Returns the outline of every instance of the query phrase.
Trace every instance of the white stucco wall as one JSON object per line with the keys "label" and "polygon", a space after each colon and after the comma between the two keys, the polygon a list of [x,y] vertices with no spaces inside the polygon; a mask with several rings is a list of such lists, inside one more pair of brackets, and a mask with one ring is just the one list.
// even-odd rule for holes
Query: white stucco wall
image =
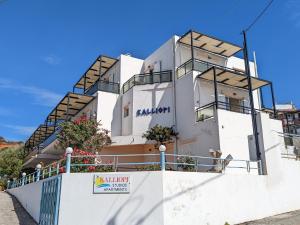
{"label": "white stucco wall", "polygon": [[36,222],[39,222],[40,206],[42,187],[43,181],[38,181],[40,182],[31,183],[24,186],[6,190],[18,199],[18,200],[24,208],[33,218]]}
{"label": "white stucco wall", "polygon": [[174,65],[173,60],[173,49],[174,37],[172,37],[162,45],[149,56],[144,60],[143,70],[143,74],[144,73],[150,72],[148,70],[148,66],[149,66],[153,67],[154,71],[155,72],[169,70],[173,70]]}
{"label": "white stucco wall", "polygon": [[[168,82],[168,83],[155,84],[149,85],[145,85],[137,86],[133,87],[133,102],[132,117],[133,135],[142,135],[145,131],[154,126],[158,124],[164,126],[171,127],[173,124],[173,107],[172,102],[173,104],[172,97],[173,99],[172,90],[172,83]],[[164,112],[166,113],[161,113],[149,115],[138,116],[137,113],[138,110],[149,109],[155,108],[153,109],[160,108],[164,108],[165,107],[169,109]]]}
{"label": "white stucco wall", "polygon": [[[92,225],[131,225],[135,224],[152,225],[159,225],[163,224],[163,206],[160,204],[163,197],[162,186],[162,177],[161,172],[131,172],[125,174],[130,174],[130,194],[93,194],[93,179],[94,173],[71,174],[71,175],[64,174],[62,178],[62,185],[60,202],[59,225],[81,225],[85,224]],[[125,173],[117,173],[121,175]]]}
{"label": "white stucco wall", "polygon": [[250,160],[249,153],[249,136],[253,135],[251,114],[245,114],[228,111],[220,109],[218,111],[218,124],[220,144],[220,149],[224,155],[221,156],[225,157],[230,153],[234,159]]}
{"label": "white stucco wall", "polygon": [[123,85],[123,84],[133,76],[137,74],[141,74],[144,61],[141,59],[136,58],[132,57],[129,55],[120,55],[119,59],[120,61],[120,84],[121,89]]}
{"label": "white stucco wall", "polygon": [[187,153],[196,155],[209,156],[209,149],[219,149],[218,128],[217,121],[216,117],[210,119],[203,122],[196,122],[195,105],[194,98],[196,85],[194,85],[198,82],[194,80],[191,72],[190,74],[184,76],[176,81],[176,101],[177,123],[177,129],[179,133],[179,153]]}
{"label": "white stucco wall", "polygon": [[[189,225],[200,224],[221,225],[226,223],[234,224],[295,210],[300,209],[300,174],[300,165],[299,161],[285,159],[273,160],[281,153],[275,152],[267,158],[279,168],[265,176],[239,173],[235,174],[226,172],[221,174],[213,173],[179,172],[171,171],[159,172],[129,172],[131,179],[130,194],[93,194],[93,176],[100,173],[62,174],[62,180],[59,219],[59,225],[80,225],[85,224],[94,225],[133,225],[137,224],[150,225]],[[41,186],[42,180],[40,182],[9,190],[9,192],[17,197],[22,204],[37,221],[38,219]],[[120,172],[117,174],[125,174]]]}
{"label": "white stucco wall", "polygon": [[282,165],[279,180],[277,176],[264,176],[245,174],[246,175],[235,174],[191,173],[187,172],[183,174],[179,172],[165,172],[163,176],[164,206],[164,225],[170,225],[182,224],[189,225],[198,224],[223,225],[226,221],[230,224],[235,224],[262,218],[281,213],[300,209],[300,194],[299,190],[300,186],[300,181],[299,176],[300,166],[299,162],[282,159],[281,162]]}
{"label": "white stucco wall", "polygon": [[112,113],[114,109],[119,96],[118,94],[106,92],[98,91],[97,94],[97,121],[100,121],[102,125],[102,129],[103,128],[108,130],[111,131],[111,127],[113,118],[113,113]]}

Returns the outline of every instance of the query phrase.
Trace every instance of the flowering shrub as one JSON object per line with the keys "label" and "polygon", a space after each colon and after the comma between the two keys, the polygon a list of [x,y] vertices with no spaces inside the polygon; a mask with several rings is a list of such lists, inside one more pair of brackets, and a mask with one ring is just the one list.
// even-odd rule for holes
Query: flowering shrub
{"label": "flowering shrub", "polygon": [[111,144],[111,140],[109,136],[109,131],[101,128],[101,124],[93,119],[89,119],[84,115],[73,121],[66,121],[60,124],[60,131],[57,136],[59,143],[59,147],[64,149],[70,146],[71,147],[79,149],[84,149],[88,152],[93,152],[100,151],[105,146]]}
{"label": "flowering shrub", "polygon": [[[93,153],[81,150],[75,147],[73,152],[72,155],[72,164],[71,171],[74,172],[109,172],[113,171],[113,167],[111,159],[104,162],[99,163],[95,160],[97,160],[97,155]],[[110,165],[102,165],[104,164],[112,164]]]}

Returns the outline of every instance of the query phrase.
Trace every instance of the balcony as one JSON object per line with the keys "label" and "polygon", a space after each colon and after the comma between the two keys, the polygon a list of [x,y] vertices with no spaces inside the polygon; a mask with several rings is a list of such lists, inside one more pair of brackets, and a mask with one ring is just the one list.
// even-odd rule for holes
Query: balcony
{"label": "balcony", "polygon": [[119,83],[110,82],[101,80],[99,80],[91,86],[86,92],[87,95],[93,95],[95,92],[100,91],[112,93],[119,94],[120,92],[120,87]]}
{"label": "balcony", "polygon": [[123,88],[123,93],[125,93],[131,89],[133,87],[137,85],[141,85],[158,83],[171,82],[172,80],[172,71],[170,70],[167,71],[155,72],[151,74],[150,73],[134,75],[134,76],[124,83]]}
{"label": "balcony", "polygon": [[231,104],[227,102],[223,102],[219,101],[217,102],[212,102],[196,109],[196,122],[199,122],[204,121],[208,119],[213,118],[215,113],[215,109],[221,109],[233,112],[245,114],[251,114],[251,108],[243,105]]}
{"label": "balcony", "polygon": [[185,75],[193,70],[195,71],[202,72],[203,72],[209,69],[214,66],[218,67],[222,67],[225,68],[223,66],[214,64],[212,63],[207,62],[197,59],[191,59],[186,62],[178,67],[176,71],[177,79],[178,79]]}

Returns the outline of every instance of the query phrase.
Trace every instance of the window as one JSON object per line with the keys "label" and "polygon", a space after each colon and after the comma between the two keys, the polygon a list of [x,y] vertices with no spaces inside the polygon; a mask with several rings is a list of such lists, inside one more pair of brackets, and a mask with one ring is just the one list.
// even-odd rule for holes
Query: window
{"label": "window", "polygon": [[226,110],[232,111],[235,112],[244,112],[244,101],[239,99],[229,97],[225,97],[226,101]]}
{"label": "window", "polygon": [[126,106],[124,108],[124,118],[129,116],[129,108],[130,107]]}

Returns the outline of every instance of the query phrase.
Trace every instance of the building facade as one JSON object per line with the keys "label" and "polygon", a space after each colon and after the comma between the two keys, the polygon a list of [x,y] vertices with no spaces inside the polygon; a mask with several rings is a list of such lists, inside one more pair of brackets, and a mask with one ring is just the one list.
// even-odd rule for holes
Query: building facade
{"label": "building facade", "polygon": [[244,59],[233,56],[243,49],[237,45],[194,31],[190,31],[180,37],[175,35],[171,38],[145,59],[139,59],[129,55],[121,55],[116,58],[105,56],[99,56],[73,87],[73,92],[69,92],[52,111],[27,141],[25,146],[29,151],[28,161],[24,163],[26,167],[33,167],[40,161],[47,163],[56,159],[65,151],[56,147],[56,136],[59,131],[59,123],[66,120],[73,120],[84,114],[101,122],[105,128],[111,131],[112,145],[104,148],[102,152],[106,154],[149,153],[156,151],[153,145],[142,137],[143,133],[157,124],[170,127],[179,133],[179,137],[166,148],[169,153],[176,153],[209,156],[209,149],[221,150],[224,157],[230,154],[235,159],[255,160],[260,159],[264,160],[264,155],[266,134],[276,121],[267,114],[261,111],[261,100],[259,88],[273,84],[269,81],[258,78],[256,67],[254,63],[250,62],[250,78],[245,72]]}
{"label": "building facade", "polygon": [[283,131],[286,133],[299,135],[300,133],[300,110],[296,108],[297,107],[293,104],[292,103],[288,104],[280,104],[276,105],[277,112],[278,114],[278,118],[282,120],[283,127]]}

